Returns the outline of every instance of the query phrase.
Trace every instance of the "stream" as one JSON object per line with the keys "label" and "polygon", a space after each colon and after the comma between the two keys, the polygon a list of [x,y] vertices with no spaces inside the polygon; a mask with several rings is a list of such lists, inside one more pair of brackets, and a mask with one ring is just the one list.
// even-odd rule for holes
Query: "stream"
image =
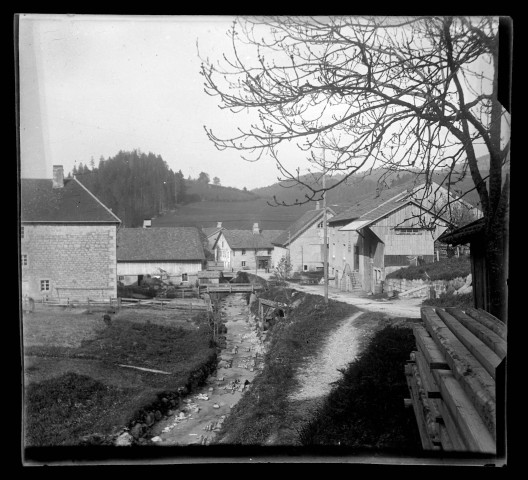
{"label": "stream", "polygon": [[199,444],[206,445],[211,443],[235,404],[239,401],[246,390],[251,387],[251,383],[259,370],[263,368],[263,346],[257,335],[256,321],[251,318],[249,307],[244,294],[230,294],[221,301],[220,312],[227,328],[226,339],[226,348],[221,351],[216,373],[208,378],[205,385],[183,400],[182,406],[171,416],[158,422],[151,429],[152,441],[159,445],[186,445]]}

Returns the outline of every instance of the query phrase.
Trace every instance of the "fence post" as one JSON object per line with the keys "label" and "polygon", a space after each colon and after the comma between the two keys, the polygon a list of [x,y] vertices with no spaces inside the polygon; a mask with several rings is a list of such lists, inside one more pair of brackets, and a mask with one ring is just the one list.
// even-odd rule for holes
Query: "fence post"
{"label": "fence post", "polygon": [[88,313],[91,313],[90,302],[89,296],[87,299],[88,307]]}
{"label": "fence post", "polygon": [[121,308],[121,297],[118,297],[117,300],[117,307],[119,311]]}

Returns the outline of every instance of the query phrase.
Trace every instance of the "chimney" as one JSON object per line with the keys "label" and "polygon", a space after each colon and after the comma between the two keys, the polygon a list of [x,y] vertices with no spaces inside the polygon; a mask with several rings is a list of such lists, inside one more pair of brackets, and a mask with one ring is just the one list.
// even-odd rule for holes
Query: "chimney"
{"label": "chimney", "polygon": [[316,201],[315,208],[315,210],[319,210],[320,208],[320,202],[318,201]]}
{"label": "chimney", "polygon": [[145,219],[143,222],[143,228],[150,228],[151,226],[151,219]]}
{"label": "chimney", "polygon": [[260,230],[259,229],[258,223],[254,223],[253,226],[253,234],[260,234]]}
{"label": "chimney", "polygon": [[64,186],[64,173],[63,166],[61,165],[53,165],[53,188],[63,188]]}
{"label": "chimney", "polygon": [[222,222],[217,222],[217,228],[222,228]]}

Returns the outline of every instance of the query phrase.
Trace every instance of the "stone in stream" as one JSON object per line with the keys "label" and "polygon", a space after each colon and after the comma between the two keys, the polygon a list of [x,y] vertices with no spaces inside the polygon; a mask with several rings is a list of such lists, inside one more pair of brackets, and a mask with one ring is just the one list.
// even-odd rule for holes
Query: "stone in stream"
{"label": "stone in stream", "polygon": [[117,446],[129,446],[133,444],[134,438],[132,435],[127,432],[124,432],[116,439],[115,444]]}

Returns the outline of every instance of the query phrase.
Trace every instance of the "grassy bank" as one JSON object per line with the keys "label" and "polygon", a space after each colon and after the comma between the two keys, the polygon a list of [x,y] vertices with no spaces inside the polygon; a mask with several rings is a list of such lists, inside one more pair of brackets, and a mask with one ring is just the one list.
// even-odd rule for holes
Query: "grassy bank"
{"label": "grassy bank", "polygon": [[374,334],[373,338],[355,361],[350,364],[312,420],[303,427],[300,436],[302,444],[306,446],[335,446],[350,447],[364,450],[404,452],[410,454],[420,452],[420,441],[412,409],[405,409],[403,399],[409,396],[404,374],[404,365],[415,345],[411,327],[400,327],[388,325]]}
{"label": "grassy bank", "polygon": [[405,267],[387,274],[386,279],[392,279],[423,280],[427,278],[431,280],[444,280],[448,281],[457,278],[466,278],[471,272],[470,260],[468,256],[462,256],[443,259],[439,262],[429,263],[422,265]]}
{"label": "grassy bank", "polygon": [[270,344],[266,354],[264,370],[256,377],[251,389],[247,392],[233,409],[216,441],[236,445],[263,445],[281,428],[289,422],[287,395],[295,388],[294,377],[296,368],[309,358],[316,355],[323,345],[329,333],[343,320],[359,310],[354,306],[330,300],[328,305],[324,305],[324,300],[321,296],[298,293],[292,297],[290,290],[271,289],[260,297],[288,303],[292,301],[297,304],[292,314],[285,319],[270,326]]}
{"label": "grassy bank", "polygon": [[422,304],[424,306],[431,306],[444,308],[447,307],[452,307],[463,308],[474,307],[473,297],[473,293],[470,293],[455,295],[452,293],[444,293],[437,298],[424,300]]}
{"label": "grassy bank", "polygon": [[[97,316],[57,312],[37,312],[24,319],[25,390],[24,395],[26,434],[26,446],[81,445],[88,437],[105,444],[121,429],[138,421],[149,423],[147,416],[152,412],[164,413],[178,401],[178,387],[188,392],[204,381],[216,364],[216,353],[207,320],[198,316],[191,322],[186,319],[170,318],[151,311],[125,311],[115,316],[109,328]],[[166,374],[124,367],[122,365],[167,372]]]}

